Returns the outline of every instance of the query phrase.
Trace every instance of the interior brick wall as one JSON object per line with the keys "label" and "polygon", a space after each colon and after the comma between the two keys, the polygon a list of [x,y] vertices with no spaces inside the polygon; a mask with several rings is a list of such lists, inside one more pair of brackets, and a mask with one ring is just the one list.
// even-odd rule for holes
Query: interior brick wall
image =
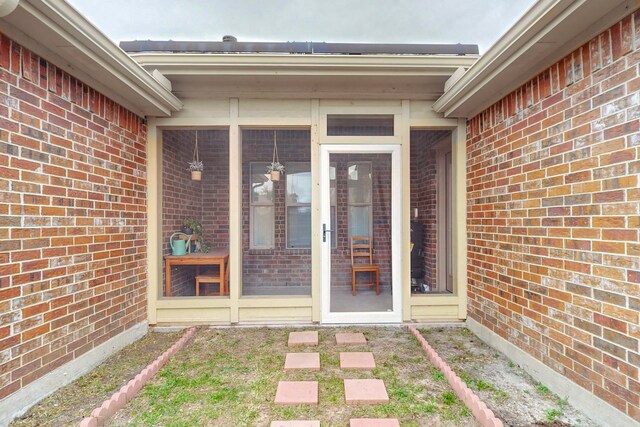
{"label": "interior brick wall", "polygon": [[[204,167],[201,181],[192,181],[188,163],[193,160],[196,134],[196,130],[164,130],[162,134],[162,180],[163,196],[162,205],[163,255],[171,254],[169,239],[173,233],[181,230],[183,222],[186,218],[193,218],[201,222],[206,243],[212,248],[229,246],[229,139],[228,130],[198,130],[198,153]],[[195,296],[195,267],[179,266],[172,269],[172,296]]]}
{"label": "interior brick wall", "polygon": [[[242,192],[243,232],[243,286],[254,287],[259,286],[281,286],[308,287],[310,295],[311,277],[311,249],[287,248],[286,235],[286,177],[281,177],[280,181],[274,183],[274,214],[275,220],[274,249],[250,249],[250,162],[270,163],[273,157],[274,130],[245,130],[242,134],[242,176],[243,188]],[[310,162],[310,130],[277,130],[278,159],[286,168],[287,162]],[[282,293],[289,292],[283,288]]]}
{"label": "interior brick wall", "polygon": [[145,319],[147,279],[146,272],[146,122],[65,72],[0,34],[0,400]]}
{"label": "interior brick wall", "polygon": [[[244,286],[305,286],[311,288],[311,249],[287,249],[286,244],[286,206],[285,202],[286,190],[286,176],[274,185],[275,214],[275,244],[273,249],[250,249],[250,206],[249,202],[250,162],[270,162],[272,158],[273,142],[273,130],[244,130],[243,135],[243,280]],[[390,212],[391,168],[390,158],[379,157],[368,155],[349,155],[340,157],[336,163],[337,169],[337,198],[338,237],[337,247],[332,250],[332,283],[338,285],[351,286],[350,242],[348,236],[347,173],[347,165],[349,161],[373,161],[373,224],[374,260],[381,268],[380,282],[383,286],[391,284]],[[287,162],[310,162],[310,134],[308,130],[279,130],[277,135],[279,159],[286,167]]]}
{"label": "interior brick wall", "polygon": [[577,49],[469,121],[467,147],[469,316],[574,382],[635,419],[640,420],[639,344],[640,278],[639,208],[640,86],[640,12],[636,11]]}
{"label": "interior brick wall", "polygon": [[[391,181],[392,175],[390,154],[332,154],[331,161],[336,163],[337,217],[337,247],[332,249],[331,260],[331,277],[332,286],[351,286],[352,281],[351,262],[351,245],[349,229],[348,180],[348,167],[351,162],[372,162],[372,196],[373,264],[378,265],[380,269],[380,276],[379,281],[382,288],[391,289],[391,265],[392,261],[391,244]],[[368,283],[367,273],[364,273],[357,278],[358,283]]]}
{"label": "interior brick wall", "polygon": [[[422,248],[422,262],[424,266],[424,279],[432,288],[436,286],[437,280],[437,182],[436,151],[434,147],[451,132],[437,132],[421,130],[412,130],[410,141],[410,168],[411,220],[424,225],[424,238]],[[419,216],[414,217],[414,211],[417,207]]]}

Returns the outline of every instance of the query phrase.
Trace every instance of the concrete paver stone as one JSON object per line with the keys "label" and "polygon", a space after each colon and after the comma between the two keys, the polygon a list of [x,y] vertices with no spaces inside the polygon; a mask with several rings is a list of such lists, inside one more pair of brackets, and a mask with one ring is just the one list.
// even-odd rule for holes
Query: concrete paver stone
{"label": "concrete paver stone", "polygon": [[315,352],[315,353],[286,353],[285,363],[284,367],[285,371],[290,370],[301,370],[320,371],[320,357],[319,353]]}
{"label": "concrete paver stone", "polygon": [[376,366],[374,358],[373,353],[369,352],[340,352],[340,369],[354,369],[367,370],[374,369]]}
{"label": "concrete paver stone", "polygon": [[278,384],[276,393],[275,402],[276,404],[285,405],[296,405],[301,404],[318,405],[318,381],[280,381]]}
{"label": "concrete paver stone", "polygon": [[336,333],[336,345],[366,345],[367,343],[366,337],[361,333]]}
{"label": "concrete paver stone", "polygon": [[288,345],[289,347],[298,345],[317,346],[319,342],[318,331],[305,331],[301,332],[289,332]]}
{"label": "concrete paver stone", "polygon": [[384,382],[378,379],[344,379],[345,399],[347,404],[370,404],[387,403],[389,399]]}

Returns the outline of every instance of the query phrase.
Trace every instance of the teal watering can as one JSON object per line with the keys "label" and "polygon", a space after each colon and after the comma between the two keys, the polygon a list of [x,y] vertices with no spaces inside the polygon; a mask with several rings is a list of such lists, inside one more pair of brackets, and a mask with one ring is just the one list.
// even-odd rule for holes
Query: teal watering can
{"label": "teal watering can", "polygon": [[187,240],[179,239],[174,240],[174,236],[181,235],[188,236],[184,233],[180,232],[174,232],[170,237],[170,244],[172,251],[172,255],[176,256],[177,255],[185,255],[187,250],[188,245],[190,245],[191,236],[189,236]]}

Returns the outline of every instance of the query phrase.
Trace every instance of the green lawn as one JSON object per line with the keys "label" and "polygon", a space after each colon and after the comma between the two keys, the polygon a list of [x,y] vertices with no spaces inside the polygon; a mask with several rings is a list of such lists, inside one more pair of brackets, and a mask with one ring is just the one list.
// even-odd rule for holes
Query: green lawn
{"label": "green lawn", "polygon": [[[212,425],[221,426],[268,426],[272,420],[312,419],[321,421],[322,426],[346,426],[351,417],[397,417],[403,426],[437,425],[452,426],[477,425],[467,408],[459,401],[446,382],[439,376],[423,353],[416,340],[403,327],[360,328],[318,328],[320,335],[320,346],[314,347],[288,349],[286,345],[289,329],[281,328],[246,328],[200,329],[190,343],[172,359],[126,408],[109,421],[108,425],[150,426],[154,425],[175,426]],[[391,401],[386,404],[359,406],[346,406],[342,378],[376,378],[384,380]],[[278,380],[318,380],[320,405],[316,406],[280,406],[273,404]],[[316,372],[284,371],[285,353],[289,351],[319,351],[321,356],[321,370]],[[373,371],[343,371],[339,369],[339,351],[373,351],[377,366]],[[335,345],[335,332],[363,331],[370,342],[366,347],[339,347]]]}

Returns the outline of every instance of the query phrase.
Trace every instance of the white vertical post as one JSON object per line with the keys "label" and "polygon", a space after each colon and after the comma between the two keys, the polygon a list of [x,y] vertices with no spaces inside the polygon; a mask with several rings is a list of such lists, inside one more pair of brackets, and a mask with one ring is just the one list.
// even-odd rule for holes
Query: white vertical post
{"label": "white vertical post", "polygon": [[230,322],[236,324],[239,320],[239,299],[242,289],[242,174],[242,144],[238,121],[239,109],[239,102],[238,98],[231,98],[229,106],[229,218],[230,229],[229,254],[230,279],[233,283],[230,287]]}
{"label": "white vertical post", "polygon": [[458,319],[466,319],[467,315],[467,237],[466,218],[467,214],[466,191],[466,118],[458,119],[458,127],[453,131],[452,138],[452,192],[453,228],[452,232],[453,250],[453,274],[454,288],[458,298]]}
{"label": "white vertical post", "polygon": [[400,236],[402,259],[401,270],[402,286],[400,294],[402,295],[402,321],[411,321],[411,249],[410,245],[411,239],[411,234],[410,215],[405,214],[410,210],[411,197],[410,186],[410,116],[411,112],[409,100],[403,100],[400,121],[399,133],[401,146],[401,169],[402,175],[401,180],[402,190],[401,204],[403,208],[401,216],[401,238]]}
{"label": "white vertical post", "polygon": [[311,270],[312,278],[311,283],[312,305],[312,322],[319,322],[321,319],[320,313],[321,285],[321,261],[322,241],[320,233],[321,223],[320,204],[320,157],[319,124],[319,100],[314,98],[311,102],[311,128],[310,139],[311,161],[312,189],[311,215],[312,229],[312,266]]}
{"label": "white vertical post", "polygon": [[147,315],[149,324],[157,324],[156,306],[160,293],[162,277],[162,246],[161,242],[162,232],[161,226],[162,174],[161,159],[162,155],[161,144],[154,118],[148,118],[147,141],[147,233],[148,239],[147,246]]}

